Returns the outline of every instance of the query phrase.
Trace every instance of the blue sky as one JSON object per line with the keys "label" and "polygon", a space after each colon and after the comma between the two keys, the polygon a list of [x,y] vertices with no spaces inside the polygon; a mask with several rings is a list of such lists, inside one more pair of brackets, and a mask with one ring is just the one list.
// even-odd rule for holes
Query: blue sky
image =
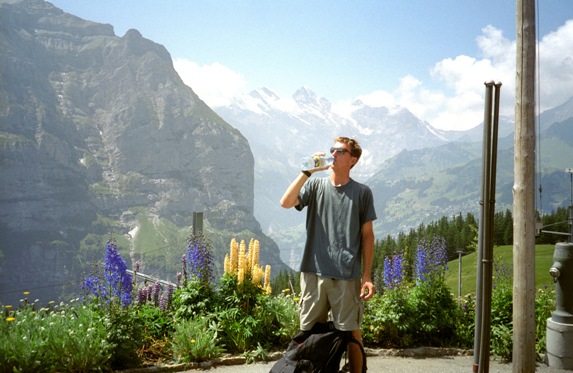
{"label": "blue sky", "polygon": [[[67,12],[85,19],[113,25],[117,36],[123,36],[128,29],[135,28],[145,37],[165,46],[174,60],[174,64],[184,81],[212,107],[228,104],[232,97],[263,87],[269,88],[282,98],[288,98],[300,87],[305,86],[332,102],[340,113],[351,110],[351,103],[358,98],[372,106],[405,107],[437,128],[450,129],[467,129],[479,124],[483,118],[483,81],[494,80],[502,82],[502,115],[512,116],[515,85],[515,25],[516,2],[507,0],[407,0],[253,1],[177,0],[166,1],[130,0],[53,0],[53,4]],[[540,35],[541,95],[542,109],[563,103],[573,95],[573,5],[570,0],[539,0],[538,31]]]}

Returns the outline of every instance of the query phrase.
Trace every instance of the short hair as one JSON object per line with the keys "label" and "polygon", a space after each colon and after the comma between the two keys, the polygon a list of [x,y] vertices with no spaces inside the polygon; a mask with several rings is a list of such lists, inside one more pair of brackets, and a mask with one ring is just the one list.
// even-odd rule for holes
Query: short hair
{"label": "short hair", "polygon": [[362,149],[360,145],[357,140],[349,138],[349,137],[340,136],[335,139],[335,142],[338,142],[346,144],[349,148],[350,155],[357,158],[358,159],[360,159],[362,153]]}

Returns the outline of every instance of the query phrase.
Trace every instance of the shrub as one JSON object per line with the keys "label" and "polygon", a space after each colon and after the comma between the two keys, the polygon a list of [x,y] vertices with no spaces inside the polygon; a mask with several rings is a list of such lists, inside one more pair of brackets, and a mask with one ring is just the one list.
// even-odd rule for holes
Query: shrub
{"label": "shrub", "polygon": [[361,329],[363,337],[365,343],[387,348],[392,347],[410,347],[413,343],[411,330],[414,317],[413,311],[408,301],[409,291],[407,287],[402,286],[395,289],[387,290],[381,295],[376,295],[369,301],[365,303],[365,308],[364,321]]}
{"label": "shrub", "polygon": [[190,320],[183,320],[175,324],[175,329],[173,335],[172,349],[176,360],[183,362],[199,362],[208,360],[219,357],[223,353],[223,348],[219,345],[218,330],[216,323],[204,317],[198,317]]}
{"label": "shrub", "polygon": [[551,317],[552,313],[556,308],[555,303],[555,289],[549,290],[546,288],[537,290],[537,295],[535,299],[536,329],[536,353],[539,355],[546,353],[546,343],[547,319]]}
{"label": "shrub", "polygon": [[214,311],[216,301],[216,295],[208,282],[193,280],[187,282],[187,286],[179,290],[175,291],[172,305],[176,319],[184,319],[188,320],[200,315],[204,315]]}
{"label": "shrub", "polygon": [[454,344],[462,348],[472,348],[474,344],[476,306],[475,294],[469,294],[460,299],[460,304],[459,317],[456,323],[456,332],[457,342]]}
{"label": "shrub", "polygon": [[100,322],[98,315],[88,306],[73,302],[68,305],[54,305],[50,303],[48,307],[36,309],[36,303],[22,307],[15,311],[11,311],[11,317],[0,320],[0,365],[3,371],[66,372],[86,372],[96,370],[104,371],[110,369],[109,360],[114,346],[107,341],[107,330]]}
{"label": "shrub", "polygon": [[139,366],[141,361],[138,351],[143,345],[142,325],[136,316],[136,309],[132,307],[121,307],[116,303],[112,303],[104,306],[96,303],[94,307],[99,316],[101,321],[107,332],[106,340],[113,345],[112,354],[110,358],[110,365],[115,370],[131,368]]}
{"label": "shrub", "polygon": [[490,343],[491,353],[501,358],[501,360],[507,362],[511,361],[513,344],[512,335],[513,326],[512,322],[513,314],[513,308],[512,289],[510,283],[504,282],[496,285],[492,292],[491,311],[491,338]]}
{"label": "shrub", "polygon": [[137,320],[136,322],[141,326],[142,343],[138,353],[139,356],[154,360],[159,359],[168,359],[171,357],[169,343],[174,329],[173,324],[173,317],[170,313],[166,312],[160,308],[150,304],[145,304],[137,308],[135,316]]}
{"label": "shrub", "polygon": [[271,326],[271,332],[273,336],[272,346],[282,348],[288,344],[294,335],[298,333],[300,329],[298,298],[292,296],[288,290],[279,295],[270,297],[266,297],[266,301],[261,309],[259,313],[265,315],[269,321],[266,324]]}
{"label": "shrub", "polygon": [[444,281],[440,280],[433,283],[423,282],[412,288],[408,300],[412,311],[415,316],[414,320],[412,334],[416,345],[433,346],[451,346],[456,337],[457,320],[459,319],[459,309]]}

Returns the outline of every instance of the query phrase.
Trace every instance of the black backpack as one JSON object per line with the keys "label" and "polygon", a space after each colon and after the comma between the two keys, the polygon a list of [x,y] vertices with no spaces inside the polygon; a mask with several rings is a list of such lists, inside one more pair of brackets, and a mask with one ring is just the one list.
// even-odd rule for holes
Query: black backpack
{"label": "black backpack", "polygon": [[359,346],[363,357],[363,373],[366,373],[366,358],[364,350],[362,346],[352,335],[350,331],[340,331],[335,328],[333,322],[327,323],[316,323],[310,331],[301,331],[292,339],[284,355],[271,368],[270,373],[339,373],[342,356],[347,349],[348,343],[354,343]]}

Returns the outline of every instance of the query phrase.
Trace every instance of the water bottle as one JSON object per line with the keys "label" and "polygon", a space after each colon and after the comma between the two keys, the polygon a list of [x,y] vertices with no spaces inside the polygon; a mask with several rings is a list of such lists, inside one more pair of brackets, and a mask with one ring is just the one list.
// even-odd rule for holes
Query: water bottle
{"label": "water bottle", "polygon": [[301,170],[305,171],[332,165],[335,159],[331,156],[314,156],[308,156],[301,159],[300,164]]}

